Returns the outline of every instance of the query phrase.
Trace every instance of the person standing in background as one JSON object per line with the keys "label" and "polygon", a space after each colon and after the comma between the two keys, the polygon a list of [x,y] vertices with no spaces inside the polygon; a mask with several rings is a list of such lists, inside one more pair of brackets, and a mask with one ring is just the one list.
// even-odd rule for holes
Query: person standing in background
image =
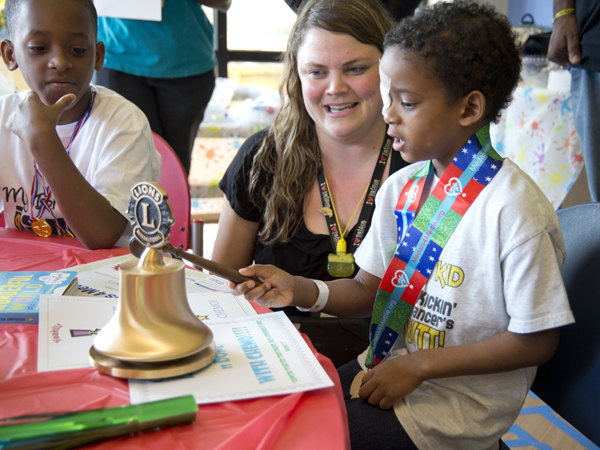
{"label": "person standing in background", "polygon": [[600,122],[598,118],[600,111],[600,3],[596,0],[554,0],[554,24],[548,52],[549,59],[563,66],[569,65],[571,76],[571,90],[575,129],[579,137],[584,158],[592,202],[600,202]]}
{"label": "person standing in background", "polygon": [[98,26],[98,40],[104,42],[106,50],[103,72],[96,72],[96,84],[104,86],[117,92],[138,106],[146,115],[153,131],[165,139],[179,156],[187,175],[190,169],[193,142],[215,85],[214,68],[217,62],[213,46],[213,29],[200,5],[205,5],[226,13],[231,4],[231,0],[164,0],[161,22],[99,17]]}

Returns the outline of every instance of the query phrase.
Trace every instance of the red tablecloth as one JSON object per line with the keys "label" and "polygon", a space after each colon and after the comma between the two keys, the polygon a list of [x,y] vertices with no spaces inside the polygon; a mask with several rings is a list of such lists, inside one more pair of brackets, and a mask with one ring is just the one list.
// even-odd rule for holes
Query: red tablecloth
{"label": "red tablecloth", "polygon": [[[335,383],[335,387],[295,394],[199,406],[196,419],[192,424],[172,427],[154,432],[147,432],[128,437],[115,438],[85,448],[106,449],[217,449],[221,450],[268,449],[350,449],[345,407],[337,372],[329,359],[317,353],[307,337],[303,335],[318,360]],[[130,403],[127,381],[102,374],[93,369],[84,369],[37,373],[38,325],[1,324],[0,329],[0,418],[60,411],[73,411],[116,406]],[[32,233],[0,229],[0,271],[35,270],[55,270],[126,254],[128,249],[118,249],[91,251],[72,238],[41,238]],[[268,312],[266,308],[254,305],[258,312]]]}

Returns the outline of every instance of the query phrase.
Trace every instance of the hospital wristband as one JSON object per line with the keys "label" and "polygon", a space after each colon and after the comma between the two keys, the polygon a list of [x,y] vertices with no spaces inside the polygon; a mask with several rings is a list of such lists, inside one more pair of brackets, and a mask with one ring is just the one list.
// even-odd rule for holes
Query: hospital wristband
{"label": "hospital wristband", "polygon": [[322,310],[326,305],[328,301],[329,295],[329,291],[328,287],[326,283],[320,280],[311,280],[315,283],[318,289],[319,293],[318,297],[316,301],[311,308],[305,308],[297,307],[298,310],[302,312],[318,312]]}
{"label": "hospital wristband", "polygon": [[557,12],[554,17],[553,19],[553,23],[559,18],[565,16],[565,15],[574,14],[576,13],[576,9],[574,8],[568,8]]}

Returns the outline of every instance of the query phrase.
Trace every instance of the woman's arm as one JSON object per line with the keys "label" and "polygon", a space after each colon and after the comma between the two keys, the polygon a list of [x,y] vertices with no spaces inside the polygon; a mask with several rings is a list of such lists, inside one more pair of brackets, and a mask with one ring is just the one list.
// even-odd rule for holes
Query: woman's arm
{"label": "woman's arm", "polygon": [[211,259],[235,269],[239,269],[249,266],[253,261],[253,252],[259,228],[259,223],[246,220],[240,217],[232,208],[226,197],[224,197],[222,210],[219,219],[217,235],[214,246]]}

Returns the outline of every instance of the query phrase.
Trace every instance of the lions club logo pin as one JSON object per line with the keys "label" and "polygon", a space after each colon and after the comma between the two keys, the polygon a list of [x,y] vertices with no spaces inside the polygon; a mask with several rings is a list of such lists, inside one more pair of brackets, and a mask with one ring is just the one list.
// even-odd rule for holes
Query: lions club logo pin
{"label": "lions club logo pin", "polygon": [[170,232],[170,227],[174,223],[173,214],[168,199],[167,193],[157,184],[150,182],[142,182],[137,184],[133,187],[127,212],[133,229],[133,235],[141,242],[148,247],[158,248],[167,242]]}

